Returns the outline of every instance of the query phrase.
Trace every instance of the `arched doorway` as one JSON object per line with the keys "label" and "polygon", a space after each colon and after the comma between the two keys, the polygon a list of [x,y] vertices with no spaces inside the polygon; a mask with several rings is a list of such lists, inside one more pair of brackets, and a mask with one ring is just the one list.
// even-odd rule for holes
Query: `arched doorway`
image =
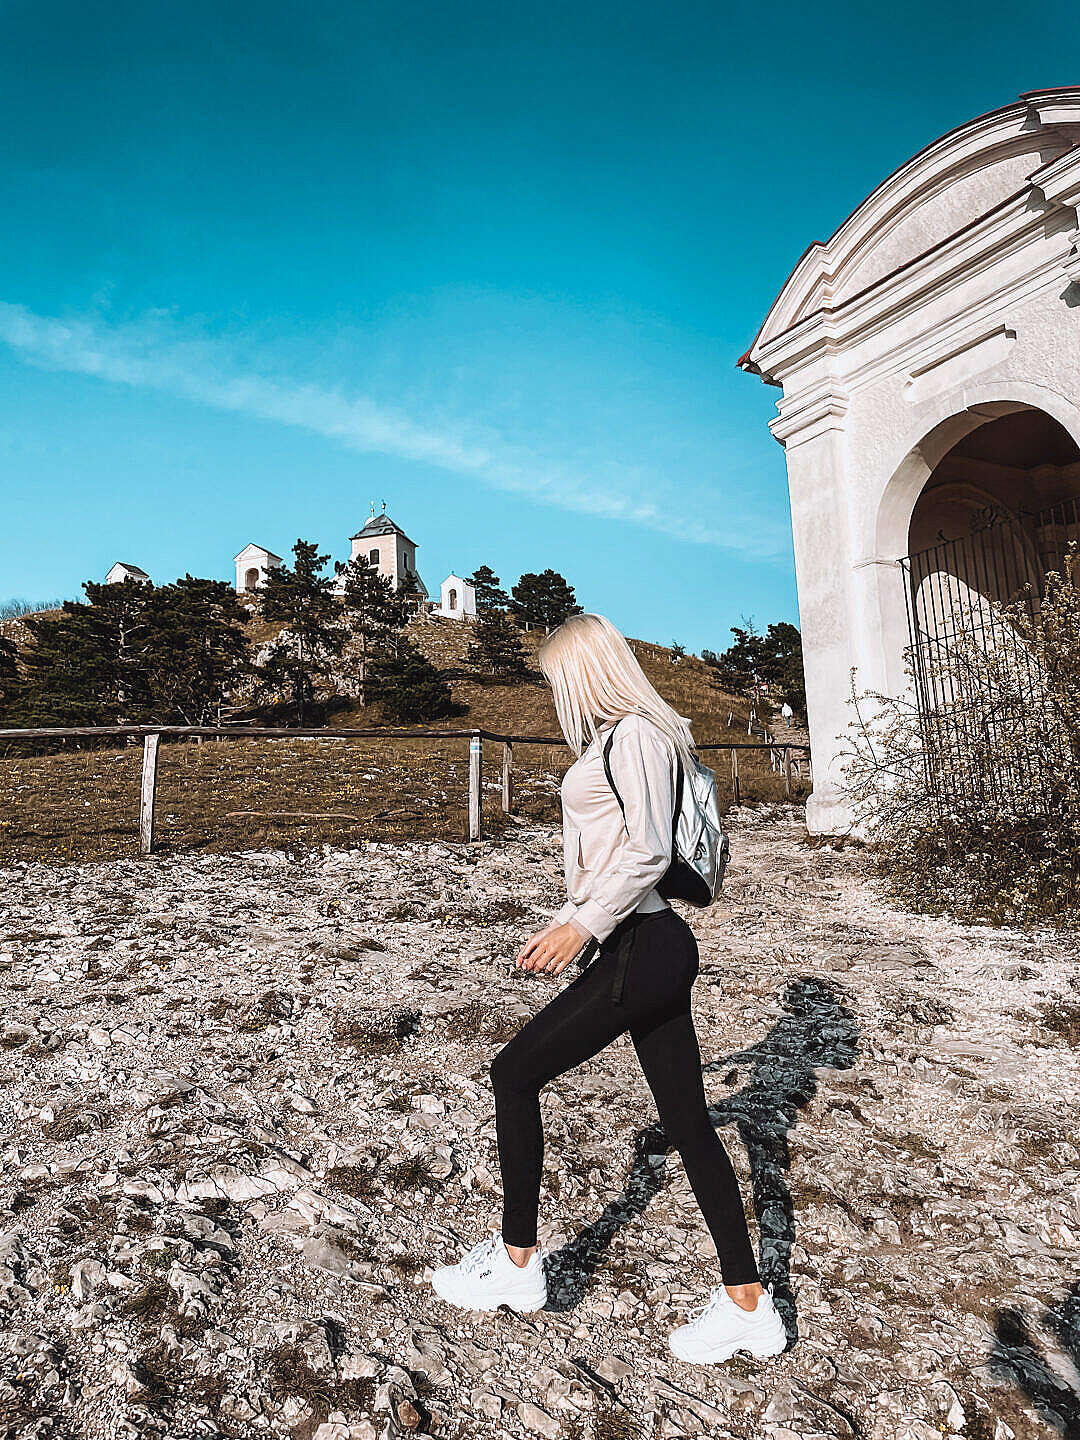
{"label": "arched doorway", "polygon": [[1022,796],[1028,802],[1049,791],[1051,756],[1038,746],[1015,743],[1045,723],[1045,677],[1023,634],[1038,617],[1046,573],[1061,569],[1069,544],[1080,542],[1080,445],[1060,422],[1039,408],[1023,407],[984,420],[951,444],[935,463],[912,508],[908,528],[908,552],[902,561],[911,663],[929,778],[941,802],[949,807]]}
{"label": "arched doorway", "polygon": [[246,591],[252,592],[258,589],[260,574],[258,568],[251,568],[246,571],[244,584]]}

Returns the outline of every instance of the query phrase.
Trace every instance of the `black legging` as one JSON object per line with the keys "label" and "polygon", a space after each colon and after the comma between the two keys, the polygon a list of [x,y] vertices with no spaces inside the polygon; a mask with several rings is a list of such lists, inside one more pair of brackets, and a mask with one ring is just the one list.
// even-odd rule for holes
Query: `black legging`
{"label": "black legging", "polygon": [[586,1061],[628,1029],[668,1139],[678,1151],[715,1245],[726,1285],[751,1284],[759,1278],[735,1172],[709,1118],[702,1079],[700,1053],[690,1011],[690,990],[698,971],[698,950],[690,927],[670,909],[645,915],[634,914],[602,945],[594,962],[564,989],[499,1052],[490,1068],[496,1101],[498,1144],[504,1191],[502,1239],[509,1245],[528,1247],[535,1244],[544,1142],[538,1092],[551,1080]]}

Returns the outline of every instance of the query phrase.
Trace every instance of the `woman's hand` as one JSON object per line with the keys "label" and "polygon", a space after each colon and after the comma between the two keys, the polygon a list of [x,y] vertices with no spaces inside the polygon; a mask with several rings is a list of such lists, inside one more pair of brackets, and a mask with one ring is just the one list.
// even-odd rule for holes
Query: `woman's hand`
{"label": "woman's hand", "polygon": [[578,929],[569,923],[564,923],[550,926],[529,936],[516,957],[515,963],[519,968],[536,973],[560,974],[571,962],[586,943]]}

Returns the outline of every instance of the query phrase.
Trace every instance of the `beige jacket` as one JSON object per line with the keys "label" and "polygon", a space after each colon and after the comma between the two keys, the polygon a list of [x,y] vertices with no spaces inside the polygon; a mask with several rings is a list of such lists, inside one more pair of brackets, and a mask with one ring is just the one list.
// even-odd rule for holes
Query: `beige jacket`
{"label": "beige jacket", "polygon": [[561,785],[564,867],[568,901],[555,916],[555,922],[571,922],[582,934],[602,941],[634,910],[648,912],[669,908],[654,888],[670,865],[674,795],[677,771],[675,747],[659,728],[643,716],[631,715],[620,720],[609,757],[612,773],[625,807],[625,820],[605,775],[602,751],[611,727],[605,727],[567,772]]}

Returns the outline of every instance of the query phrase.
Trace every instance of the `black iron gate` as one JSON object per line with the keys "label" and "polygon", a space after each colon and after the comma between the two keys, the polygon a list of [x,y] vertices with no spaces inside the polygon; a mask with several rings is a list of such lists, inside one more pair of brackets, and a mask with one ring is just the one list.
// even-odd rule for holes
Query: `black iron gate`
{"label": "black iron gate", "polygon": [[[1037,618],[1047,572],[1061,569],[1070,544],[1080,542],[1080,500],[1074,499],[1035,513],[1010,513],[995,509],[977,512],[968,535],[911,554],[903,559],[911,662],[929,790],[939,811],[1013,808],[1026,813],[1046,809],[1060,767],[1060,747],[1040,666],[1022,631]],[[1002,606],[1011,607],[1012,620],[1002,613]]]}

